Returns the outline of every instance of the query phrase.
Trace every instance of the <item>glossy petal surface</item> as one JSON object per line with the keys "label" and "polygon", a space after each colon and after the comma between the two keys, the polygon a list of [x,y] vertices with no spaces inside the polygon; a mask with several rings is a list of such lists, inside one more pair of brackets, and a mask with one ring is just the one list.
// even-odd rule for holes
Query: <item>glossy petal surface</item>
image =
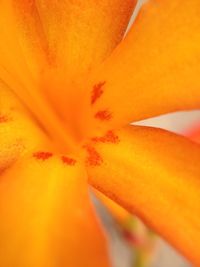
{"label": "glossy petal surface", "polygon": [[194,263],[198,267],[200,264],[200,256],[199,252],[200,242],[200,227],[199,223],[200,205],[200,147],[196,144],[184,138],[160,129],[144,127],[130,127],[125,130],[118,131],[114,135],[119,138],[114,142],[109,142],[95,141],[94,145],[98,158],[98,162],[88,161],[88,171],[91,184],[131,212],[139,216],[151,227],[172,244]]}
{"label": "glossy petal surface", "polygon": [[89,202],[87,187],[84,169],[75,161],[71,164],[65,160],[56,157],[47,152],[42,154],[41,153],[34,153],[31,157],[18,162],[11,168],[6,171],[1,175],[0,186],[0,212],[1,216],[0,225],[0,265],[6,267],[54,267],[73,266],[80,267],[109,266],[105,239],[101,232],[101,228],[95,217],[93,208]]}
{"label": "glossy petal surface", "polygon": [[130,122],[139,120],[161,114],[179,110],[187,110],[200,108],[200,78],[199,80],[200,66],[199,62],[200,54],[200,19],[199,15],[200,11],[200,4],[198,0],[186,1],[188,0],[178,0],[174,1],[166,0],[150,0],[144,5],[125,40],[119,45],[113,53],[97,71],[93,74],[93,78],[91,82],[91,92],[93,86],[103,82],[101,97],[93,105],[93,115],[100,124],[106,128],[123,125]]}

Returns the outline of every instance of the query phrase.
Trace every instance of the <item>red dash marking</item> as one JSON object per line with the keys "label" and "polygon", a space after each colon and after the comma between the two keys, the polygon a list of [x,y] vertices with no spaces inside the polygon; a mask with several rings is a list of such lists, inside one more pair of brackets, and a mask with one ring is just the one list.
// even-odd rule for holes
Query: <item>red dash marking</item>
{"label": "red dash marking", "polygon": [[99,111],[95,114],[95,118],[103,121],[108,120],[110,120],[112,117],[111,113],[107,110],[102,110],[104,111]]}
{"label": "red dash marking", "polygon": [[53,156],[54,155],[50,152],[44,152],[40,151],[33,154],[33,155],[36,159],[41,160],[46,160]]}
{"label": "red dash marking", "polygon": [[102,88],[105,84],[105,80],[104,82],[100,82],[100,83],[94,85],[91,98],[91,103],[92,105],[96,102],[98,98],[100,98],[103,93],[103,89]]}
{"label": "red dash marking", "polygon": [[120,141],[118,136],[112,131],[108,131],[104,136],[100,137],[96,137],[92,138],[92,141],[97,142],[109,143],[113,143],[114,144],[119,143],[119,141]]}
{"label": "red dash marking", "polygon": [[11,120],[8,116],[4,115],[0,115],[0,123],[4,123],[9,121],[10,120]]}
{"label": "red dash marking", "polygon": [[66,156],[62,156],[61,158],[64,164],[66,164],[72,166],[76,164],[76,160],[68,157]]}
{"label": "red dash marking", "polygon": [[88,155],[86,163],[87,163],[92,166],[98,166],[102,164],[103,162],[103,160],[100,154],[98,153],[94,147],[87,145],[86,147],[85,145],[86,152],[87,150]]}

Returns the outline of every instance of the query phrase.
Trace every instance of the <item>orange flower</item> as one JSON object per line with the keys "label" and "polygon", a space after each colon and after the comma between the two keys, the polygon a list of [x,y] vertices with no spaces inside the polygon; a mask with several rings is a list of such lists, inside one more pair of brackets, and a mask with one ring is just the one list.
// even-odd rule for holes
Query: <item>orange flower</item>
{"label": "orange flower", "polygon": [[0,74],[1,79],[0,102],[0,169],[1,173],[0,188],[0,266],[5,267],[61,267],[65,266],[88,267],[110,266],[106,248],[106,241],[88,197],[88,183],[131,212],[137,215],[181,252],[197,266],[200,266],[200,226],[199,222],[200,206],[200,146],[182,137],[159,129],[128,125],[130,122],[165,113],[180,110],[198,109],[200,105],[200,32],[200,0],[161,0],[150,0],[145,4],[126,38],[121,41],[135,3],[135,0],[75,0],[71,1],[35,0],[2,0],[0,4],[0,31],[1,35],[0,52]]}

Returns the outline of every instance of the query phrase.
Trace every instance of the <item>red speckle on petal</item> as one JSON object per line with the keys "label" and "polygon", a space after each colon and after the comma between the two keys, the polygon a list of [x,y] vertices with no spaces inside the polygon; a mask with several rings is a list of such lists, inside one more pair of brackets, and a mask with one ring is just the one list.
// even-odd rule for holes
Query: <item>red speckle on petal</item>
{"label": "red speckle on petal", "polygon": [[70,158],[66,156],[62,156],[61,158],[64,164],[68,165],[73,166],[76,164],[76,160],[72,158]]}
{"label": "red speckle on petal", "polygon": [[104,136],[100,137],[96,137],[92,138],[92,141],[96,142],[111,143],[115,144],[120,142],[119,137],[112,131],[108,131]]}
{"label": "red speckle on petal", "polygon": [[98,166],[102,164],[103,162],[103,160],[101,156],[96,150],[93,146],[90,146],[88,145],[84,147],[86,150],[88,154],[88,156],[86,160],[87,161],[85,162],[91,166]]}
{"label": "red speckle on petal", "polygon": [[11,120],[8,116],[4,115],[0,115],[0,123],[5,123]]}
{"label": "red speckle on petal", "polygon": [[105,85],[105,81],[103,82],[101,82],[95,85],[94,85],[91,98],[91,103],[92,105],[96,102],[98,98],[100,98],[103,93],[103,89],[101,88]]}
{"label": "red speckle on petal", "polygon": [[41,160],[46,160],[53,156],[54,155],[50,152],[46,152],[40,151],[39,152],[35,152],[33,155],[36,159]]}
{"label": "red speckle on petal", "polygon": [[112,117],[111,113],[107,110],[101,110],[103,111],[99,111],[95,114],[95,118],[103,121],[108,120],[110,120]]}

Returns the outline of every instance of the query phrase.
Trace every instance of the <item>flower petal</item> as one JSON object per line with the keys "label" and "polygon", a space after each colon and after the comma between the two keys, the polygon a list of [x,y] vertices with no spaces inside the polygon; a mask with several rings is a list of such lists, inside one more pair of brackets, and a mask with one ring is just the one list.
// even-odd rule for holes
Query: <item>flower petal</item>
{"label": "flower petal", "polygon": [[[21,99],[25,103],[29,105],[29,109],[40,119],[39,113],[46,117],[41,123],[49,117],[56,124],[53,128],[57,129],[61,128],[58,124],[58,119],[65,120],[65,131],[70,132],[68,125],[73,125],[72,135],[76,132],[80,131],[76,138],[82,138],[83,132],[82,126],[79,121],[87,121],[90,116],[88,113],[88,91],[85,95],[85,84],[87,74],[90,69],[95,67],[107,57],[122,38],[126,29],[127,25],[137,0],[105,0],[101,1],[83,0],[68,1],[68,0],[59,1],[49,0],[2,0],[0,3],[0,32],[2,41],[0,45],[0,78],[4,80]],[[64,136],[63,129],[60,129],[60,135]],[[44,110],[44,106],[48,108],[48,112]],[[82,112],[77,113],[77,108]],[[30,105],[33,101],[34,107]],[[73,141],[68,141],[68,143],[73,143]],[[50,114],[44,115],[45,112]],[[83,118],[79,115],[82,114]]]}
{"label": "flower petal", "polygon": [[71,72],[76,72],[85,70],[97,64],[105,58],[122,38],[125,31],[133,9],[137,0],[105,0],[98,2],[89,0],[85,1],[81,0],[73,1],[33,0],[29,1],[19,0],[17,2],[13,0],[2,1],[4,16],[7,20],[11,30],[17,31],[17,40],[14,42],[19,42],[25,56],[28,56],[27,60],[35,61],[34,56],[38,57],[43,52],[49,64],[57,65],[63,63],[66,69],[66,73]]}
{"label": "flower petal", "polygon": [[104,237],[101,232],[101,228],[95,217],[93,209],[89,201],[84,169],[74,160],[73,164],[49,154],[45,157],[40,157],[41,153],[35,153],[32,157],[21,160],[1,175],[0,186],[0,212],[1,216],[0,225],[0,266],[41,267],[67,266],[86,267],[96,267],[109,266],[109,263],[106,250],[106,243]]}
{"label": "flower petal", "polygon": [[[22,1],[2,0],[0,4],[0,31],[2,43],[1,41],[0,46],[0,68],[1,66],[0,77],[5,80],[5,72],[10,74],[14,80],[16,80],[26,86],[29,85],[30,87],[30,82],[33,83],[40,73],[45,63],[44,51],[46,48],[47,44],[45,44],[44,36],[42,35],[41,30],[38,24],[35,20],[36,12],[31,5],[31,1]],[[15,8],[18,4],[21,8],[20,11]],[[27,11],[22,7],[27,4]],[[32,35],[28,34],[31,27],[31,34]],[[27,16],[31,11],[31,15]]]}
{"label": "flower petal", "polygon": [[96,196],[106,207],[111,213],[114,218],[117,222],[122,224],[122,225],[126,223],[132,216],[129,212],[120,205],[119,205],[114,201],[109,198],[104,194],[97,190],[93,189],[93,191]]}
{"label": "flower petal", "polygon": [[130,122],[139,120],[161,114],[181,110],[200,109],[200,77],[199,79],[200,67],[199,61],[200,55],[200,15],[200,4],[198,0],[186,1],[188,0],[178,0],[174,1],[166,0],[151,0],[144,5],[125,40],[120,44],[109,58],[92,74],[91,83],[91,88],[98,84],[103,83],[101,97],[92,105],[95,118],[107,127],[123,125]]}
{"label": "flower petal", "polygon": [[66,0],[62,1],[44,0],[37,0],[36,5],[43,25],[44,31],[47,37],[50,50],[54,57],[59,61],[63,63],[68,72],[76,73],[80,71],[84,71],[97,64],[108,55],[122,38],[125,31],[134,6],[135,6],[136,0],[104,0],[99,2],[88,0],[80,0],[70,1]]}
{"label": "flower petal", "polygon": [[132,216],[127,210],[123,208],[114,201],[109,198],[105,195],[100,192],[101,191],[95,190],[93,187],[93,191],[95,195],[106,207],[110,212],[114,218],[115,218],[118,223],[125,224]]}
{"label": "flower petal", "polygon": [[0,173],[11,164],[22,154],[38,147],[47,142],[47,141],[43,134],[37,127],[33,122],[31,118],[10,91],[8,87],[0,81]]}
{"label": "flower petal", "polygon": [[200,146],[190,141],[185,138],[160,129],[145,127],[131,126],[125,130],[122,130],[115,133],[115,142],[103,142],[100,140],[94,139],[96,143],[95,148],[98,155],[98,161],[88,161],[88,171],[91,184],[131,212],[142,218],[145,222],[173,245],[192,261],[196,266],[200,266],[200,256],[199,252],[200,242],[200,226],[199,222],[200,206]]}

